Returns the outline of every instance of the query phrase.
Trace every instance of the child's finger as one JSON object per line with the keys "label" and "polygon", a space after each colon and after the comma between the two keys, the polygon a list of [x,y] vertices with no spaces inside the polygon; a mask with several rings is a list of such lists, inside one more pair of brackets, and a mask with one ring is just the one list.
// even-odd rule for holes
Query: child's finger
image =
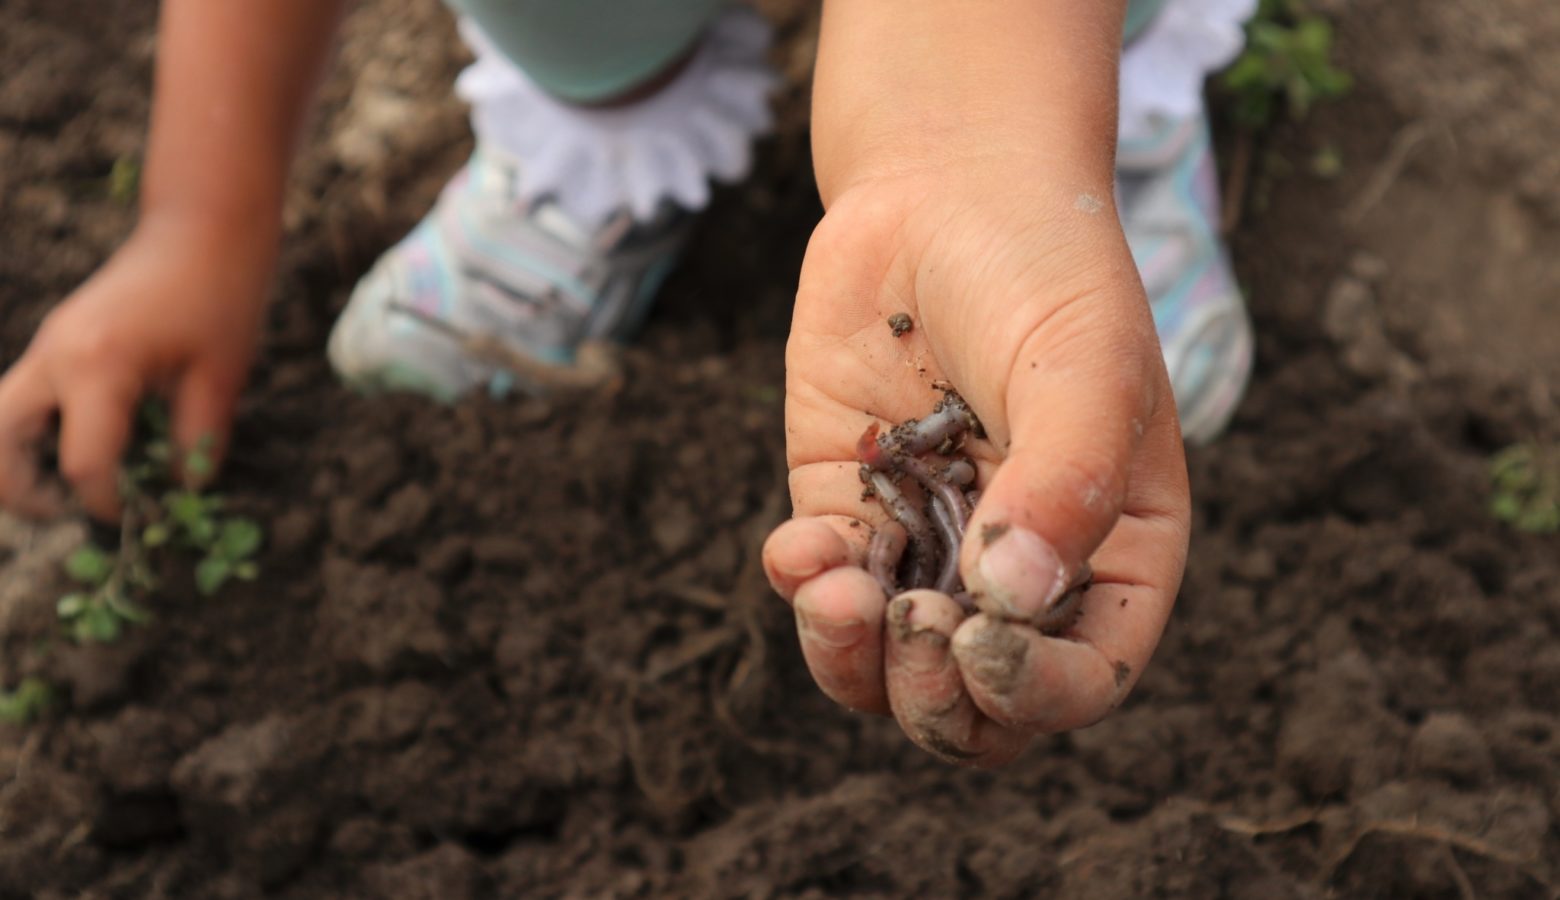
{"label": "child's finger", "polygon": [[24,360],[16,365],[0,382],[0,508],[33,518],[43,518],[58,514],[61,499],[41,483],[36,459],[37,445],[46,435],[56,406],[55,399],[45,379]]}
{"label": "child's finger", "polygon": [[951,640],[965,616],[953,599],[932,590],[916,590],[899,595],[889,604],[886,634],[886,680],[891,708],[902,729],[918,745],[945,760],[962,765],[995,767],[1014,759],[1027,743],[1026,736],[997,725],[981,713],[967,693],[957,663],[950,650]]}
{"label": "child's finger", "polygon": [[210,366],[191,370],[178,383],[173,399],[172,426],[174,440],[184,455],[199,451],[204,452],[212,471],[202,472],[184,472],[184,477],[199,483],[210,478],[225,456],[230,427],[239,391],[242,386],[243,370],[234,375]]}
{"label": "child's finger", "polygon": [[864,562],[871,529],[859,520],[849,516],[810,516],[788,520],[777,527],[766,540],[763,550],[764,569],[775,591],[788,601],[793,599],[801,585],[826,571],[843,566],[861,566]]}
{"label": "child's finger", "polygon": [[794,603],[799,639],[810,671],[824,693],[839,704],[854,710],[884,714],[889,710],[884,678],[883,649],[883,622],[884,602],[882,590],[871,576],[859,567],[837,567],[805,582],[796,593]]}
{"label": "child's finger", "polygon": [[119,479],[121,463],[129,438],[133,411],[140,396],[139,385],[97,379],[82,382],[61,399],[60,471],[88,513],[102,521],[111,521],[120,514]]}

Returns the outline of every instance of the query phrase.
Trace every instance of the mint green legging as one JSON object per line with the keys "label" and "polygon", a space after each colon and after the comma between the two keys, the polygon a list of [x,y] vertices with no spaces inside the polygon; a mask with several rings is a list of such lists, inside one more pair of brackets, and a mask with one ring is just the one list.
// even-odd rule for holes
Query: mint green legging
{"label": "mint green legging", "polygon": [[[446,0],[453,9],[471,18],[504,54],[544,88],[567,101],[592,102],[621,94],[661,71],[688,50],[713,18],[730,0]],[[1128,40],[1144,27],[1168,0],[1130,0],[1126,31]],[[847,0],[851,2],[898,2],[894,0]]]}

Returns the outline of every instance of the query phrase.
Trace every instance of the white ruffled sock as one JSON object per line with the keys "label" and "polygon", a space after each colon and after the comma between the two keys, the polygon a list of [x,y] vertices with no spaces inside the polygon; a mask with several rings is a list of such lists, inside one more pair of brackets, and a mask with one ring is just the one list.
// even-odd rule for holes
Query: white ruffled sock
{"label": "white ruffled sock", "polygon": [[721,15],[685,66],[665,87],[643,100],[616,107],[579,107],[548,94],[496,48],[471,19],[461,21],[461,31],[477,60],[460,75],[456,93],[472,105],[472,124],[480,144],[490,145],[518,163],[521,173],[517,188],[523,199],[549,198],[584,228],[595,228],[625,208],[639,221],[652,220],[667,199],[686,210],[701,210],[710,200],[710,181],[736,182],[751,169],[753,139],[771,126],[769,95],[778,81],[764,58],[770,39],[770,26],[751,10],[735,8]]}

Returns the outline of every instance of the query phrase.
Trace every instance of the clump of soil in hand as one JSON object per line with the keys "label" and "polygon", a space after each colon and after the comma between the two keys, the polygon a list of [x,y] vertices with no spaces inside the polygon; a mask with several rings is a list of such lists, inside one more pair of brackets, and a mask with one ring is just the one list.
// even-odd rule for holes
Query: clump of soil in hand
{"label": "clump of soil in hand", "polygon": [[906,313],[900,312],[892,315],[886,320],[891,330],[894,337],[898,338],[914,329],[914,323],[912,318]]}
{"label": "clump of soil in hand", "polygon": [[[974,598],[965,588],[959,570],[960,553],[973,508],[979,498],[976,465],[962,452],[967,437],[984,435],[978,419],[956,390],[946,389],[943,398],[925,418],[907,420],[884,433],[874,421],[858,440],[857,455],[862,464],[860,474],[869,494],[876,497],[891,519],[875,531],[869,548],[868,569],[890,598],[906,590],[931,588],[949,595],[969,613],[975,610]],[[1087,564],[1078,578],[1039,625],[1044,631],[1056,631],[1070,625],[1092,577]],[[924,505],[915,504],[899,487],[908,476],[925,495]],[[944,459],[940,465],[921,458],[930,455]],[[986,532],[1005,526],[987,525]]]}

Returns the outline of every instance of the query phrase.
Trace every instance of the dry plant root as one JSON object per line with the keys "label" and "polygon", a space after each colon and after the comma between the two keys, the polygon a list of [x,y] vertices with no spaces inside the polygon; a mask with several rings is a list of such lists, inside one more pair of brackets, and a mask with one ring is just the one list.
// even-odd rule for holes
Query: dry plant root
{"label": "dry plant root", "polygon": [[[925,418],[906,420],[885,433],[873,422],[858,440],[857,451],[866,495],[875,496],[892,520],[877,529],[868,548],[868,569],[890,599],[908,590],[929,588],[951,596],[968,614],[975,611],[974,597],[966,590],[959,572],[960,551],[979,492],[975,464],[961,452],[968,437],[983,437],[983,430],[972,410],[957,392],[947,388],[943,398]],[[1072,586],[1041,619],[1031,624],[1048,633],[1063,630],[1074,622],[1084,593],[1093,576],[1086,565]],[[925,501],[917,504],[900,487],[907,478],[919,487]]]}

